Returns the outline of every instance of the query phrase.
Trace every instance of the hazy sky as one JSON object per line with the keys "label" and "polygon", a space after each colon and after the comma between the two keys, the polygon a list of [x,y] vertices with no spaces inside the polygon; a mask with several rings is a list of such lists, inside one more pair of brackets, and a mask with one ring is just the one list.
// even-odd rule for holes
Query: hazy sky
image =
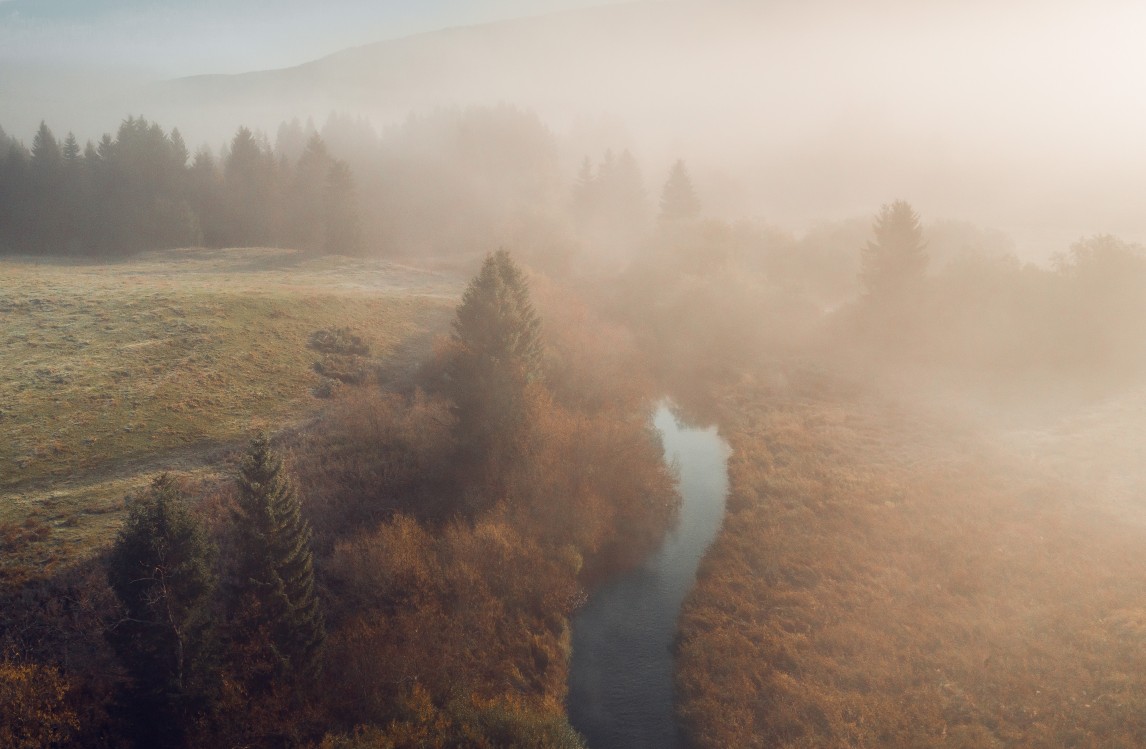
{"label": "hazy sky", "polygon": [[129,67],[148,77],[168,77],[208,73],[230,73],[295,65],[352,46],[436,29],[610,3],[606,0],[318,0],[198,0],[194,3],[158,0],[0,0],[0,64],[75,65]]}

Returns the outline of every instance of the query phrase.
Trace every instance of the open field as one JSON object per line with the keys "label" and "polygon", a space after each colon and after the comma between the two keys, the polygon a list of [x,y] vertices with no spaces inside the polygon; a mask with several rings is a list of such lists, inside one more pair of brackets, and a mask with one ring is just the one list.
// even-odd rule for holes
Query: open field
{"label": "open field", "polygon": [[0,579],[12,578],[34,566],[41,570],[108,540],[127,495],[164,469],[207,479],[217,472],[221,457],[259,428],[276,429],[303,421],[324,403],[313,394],[323,380],[312,367],[320,355],[307,347],[309,336],[317,329],[350,326],[371,344],[372,362],[383,379],[406,375],[428,348],[434,334],[445,330],[463,282],[462,276],[349,258],[313,257],[285,249],[173,250],[105,264],[0,260],[0,532],[5,560]]}
{"label": "open field", "polygon": [[1139,450],[1144,435],[1140,395],[1129,394],[1043,428],[1004,429],[953,416],[939,408],[836,383],[772,389],[746,382],[723,400],[724,430],[733,447],[728,512],[721,535],[709,551],[682,617],[678,669],[679,709],[690,737],[698,747],[1133,747],[1146,742],[1146,529]]}

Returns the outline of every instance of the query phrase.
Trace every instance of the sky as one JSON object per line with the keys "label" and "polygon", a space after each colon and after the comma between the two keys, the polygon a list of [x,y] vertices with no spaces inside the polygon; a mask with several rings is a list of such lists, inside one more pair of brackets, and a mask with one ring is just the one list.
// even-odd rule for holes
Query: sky
{"label": "sky", "polygon": [[133,73],[143,78],[166,78],[209,73],[236,73],[296,65],[353,46],[440,29],[610,3],[606,0],[325,0],[197,0],[193,3],[164,0],[0,0],[0,66],[113,69]]}

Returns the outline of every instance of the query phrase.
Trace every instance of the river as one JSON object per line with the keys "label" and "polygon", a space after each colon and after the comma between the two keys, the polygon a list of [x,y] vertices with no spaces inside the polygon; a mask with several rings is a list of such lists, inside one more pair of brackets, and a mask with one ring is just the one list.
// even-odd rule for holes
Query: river
{"label": "river", "polygon": [[678,466],[682,504],[678,525],[666,536],[662,546],[637,568],[599,588],[573,619],[568,708],[571,723],[586,739],[589,749],[674,749],[682,744],[673,714],[674,659],[671,651],[681,604],[694,582],[699,561],[721,526],[727,489],[728,446],[717,434],[715,428],[693,429],[679,425],[666,404],[660,405],[653,420],[663,439],[666,460]]}

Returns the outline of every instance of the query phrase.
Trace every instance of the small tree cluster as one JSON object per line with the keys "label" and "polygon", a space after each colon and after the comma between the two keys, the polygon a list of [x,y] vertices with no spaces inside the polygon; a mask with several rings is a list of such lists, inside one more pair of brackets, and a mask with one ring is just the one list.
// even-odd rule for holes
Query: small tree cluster
{"label": "small tree cluster", "polygon": [[135,501],[108,557],[108,580],[125,613],[109,630],[109,640],[131,679],[124,707],[139,744],[157,746],[183,746],[187,726],[202,712],[212,677],[210,668],[211,622],[208,606],[217,584],[213,565],[215,550],[201,524],[188,509],[184,495],[169,474],[156,478],[146,496]]}
{"label": "small tree cluster", "polygon": [[596,167],[587,156],[583,162],[573,188],[573,215],[581,231],[596,241],[633,241],[644,231],[648,222],[647,196],[640,167],[630,151],[624,149],[618,157],[609,149]]}
{"label": "small tree cluster", "polygon": [[237,538],[237,557],[228,593],[232,637],[244,643],[259,642],[261,651],[256,657],[263,662],[249,664],[251,671],[264,671],[257,677],[265,680],[286,675],[312,675],[318,666],[318,656],[325,637],[324,618],[315,589],[310,526],[302,517],[297,490],[284,468],[281,457],[273,451],[265,434],[253,440],[239,467],[238,494],[233,520]]}
{"label": "small tree cluster", "polygon": [[[144,496],[134,502],[110,552],[107,567],[108,581],[122,608],[122,617],[110,627],[107,637],[130,679],[120,701],[120,712],[137,746],[183,746],[205,732],[214,715],[233,722],[235,710],[249,714],[244,725],[214,728],[224,735],[244,735],[244,741],[289,734],[291,721],[275,726],[305,678],[316,674],[325,633],[324,618],[315,588],[309,526],[301,516],[297,491],[265,435],[253,441],[239,468],[237,500],[232,519],[235,549],[220,590],[216,568],[217,552],[200,518],[189,509],[186,495],[168,474],[158,477]],[[262,721],[250,719],[254,714],[273,716]],[[219,608],[226,612],[221,624],[216,622]]]}

